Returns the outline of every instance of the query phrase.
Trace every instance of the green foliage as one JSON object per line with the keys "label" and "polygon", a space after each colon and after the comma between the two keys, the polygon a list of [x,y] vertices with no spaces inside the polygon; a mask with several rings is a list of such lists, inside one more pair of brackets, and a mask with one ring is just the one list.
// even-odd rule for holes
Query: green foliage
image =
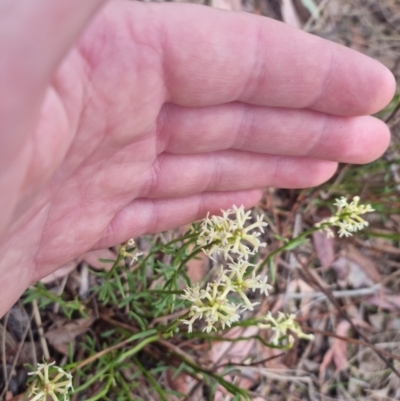
{"label": "green foliage", "polygon": [[[180,329],[183,321],[193,315],[190,302],[191,296],[181,297],[189,291],[184,287],[193,288],[186,271],[187,263],[205,249],[206,253],[221,246],[213,240],[200,248],[197,241],[201,225],[194,225],[192,230],[165,243],[161,241],[149,242],[149,251],[140,257],[132,239],[121,246],[116,260],[102,260],[105,266],[103,271],[90,270],[90,277],[97,283],[90,288],[89,297],[84,301],[75,296],[70,300],[66,294],[59,296],[40,283],[28,290],[25,295],[25,303],[36,300],[40,309],[46,310],[53,304],[59,304],[60,313],[69,318],[84,316],[96,319],[89,333],[80,338],[76,348],[69,347],[69,363],[62,368],[74,374],[75,394],[88,400],[139,400],[138,396],[134,396],[143,384],[162,400],[168,400],[171,395],[184,399],[182,394],[165,390],[160,379],[167,370],[174,369],[175,375],[184,372],[208,385],[211,400],[220,385],[232,394],[234,400],[251,400],[248,393],[224,377],[235,373],[234,366],[226,366],[222,369],[212,369],[203,367],[190,356],[172,344],[181,341],[238,341],[255,340],[266,347],[286,350],[291,347],[292,338],[287,329],[279,326],[279,322],[269,317],[278,325],[273,343],[260,335],[229,338],[219,326],[216,333],[203,333],[201,325],[194,324],[192,334]],[[242,261],[235,268],[249,264],[249,270],[241,273],[241,286],[250,283],[261,287],[261,280],[254,275],[268,265],[274,282],[275,257],[283,252],[292,250],[306,243],[310,235],[321,228],[311,227],[295,238],[277,238],[284,244],[261,260],[249,250],[255,264]],[[233,288],[239,284],[233,280],[231,271],[226,270],[221,286],[217,291],[226,291],[228,284]],[[260,326],[261,317],[254,317],[231,324],[240,327]],[[292,320],[287,326],[290,331],[293,326],[301,335],[301,327]],[[261,225],[261,219],[257,218],[255,225]],[[165,345],[171,340],[171,348]],[[79,360],[75,360],[79,349]],[[245,229],[241,232],[249,236]],[[233,235],[239,235],[237,229]]]}

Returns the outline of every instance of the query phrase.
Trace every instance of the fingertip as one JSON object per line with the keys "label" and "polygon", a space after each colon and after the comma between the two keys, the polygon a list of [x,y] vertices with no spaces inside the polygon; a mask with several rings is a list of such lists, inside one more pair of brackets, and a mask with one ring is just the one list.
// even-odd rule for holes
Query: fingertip
{"label": "fingertip", "polygon": [[292,157],[288,158],[285,158],[281,163],[282,170],[285,171],[284,181],[284,185],[279,185],[279,182],[274,182],[274,187],[295,188],[305,188],[314,187],[322,184],[329,180],[337,172],[338,163],[333,161],[300,157]]}
{"label": "fingertip", "polygon": [[338,149],[341,154],[339,161],[347,163],[358,164],[364,164],[373,162],[384,154],[390,144],[391,136],[389,127],[381,120],[371,116],[353,118],[352,126],[349,130],[349,134],[346,141],[343,140],[341,144],[338,144]]}
{"label": "fingertip", "polygon": [[371,88],[373,92],[372,94],[371,109],[368,114],[373,114],[383,109],[390,103],[394,96],[396,91],[396,80],[392,72],[385,66],[378,61],[374,60],[377,66],[375,70],[371,79]]}

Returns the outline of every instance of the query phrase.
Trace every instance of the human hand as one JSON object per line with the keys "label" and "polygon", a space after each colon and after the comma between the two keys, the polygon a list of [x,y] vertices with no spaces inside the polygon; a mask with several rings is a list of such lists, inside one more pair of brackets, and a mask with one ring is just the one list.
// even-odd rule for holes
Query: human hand
{"label": "human hand", "polygon": [[112,2],[103,9],[67,55],[68,49],[102,1],[78,2],[45,0],[30,6],[21,1],[3,1],[1,19],[15,22],[15,35],[1,35],[0,49],[8,55],[0,73],[1,156],[0,193],[0,226],[2,231],[0,243],[0,317],[13,304],[28,286],[74,258],[92,249],[111,246],[145,233],[158,232],[187,223],[235,204],[250,207],[258,201],[264,186],[293,188],[318,185],[331,177],[339,162],[366,163],[380,156],[389,144],[389,129],[379,120],[366,116],[383,108],[394,94],[394,80],[389,71],[377,62],[358,53],[266,18],[190,5]]}

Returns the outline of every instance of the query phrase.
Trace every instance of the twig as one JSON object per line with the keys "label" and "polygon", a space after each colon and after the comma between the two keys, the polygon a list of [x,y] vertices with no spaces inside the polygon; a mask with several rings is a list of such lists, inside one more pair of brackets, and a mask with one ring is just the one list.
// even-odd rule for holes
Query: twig
{"label": "twig", "polygon": [[400,101],[395,108],[391,113],[386,119],[386,120],[384,121],[387,125],[389,121],[394,118],[394,117],[400,109]]}
{"label": "twig", "polygon": [[[336,298],[351,297],[355,297],[369,295],[373,294],[377,292],[381,289],[381,284],[379,283],[369,288],[364,288],[351,290],[331,291],[332,296]],[[293,299],[316,298],[326,299],[327,295],[322,292],[314,292],[310,293],[286,293],[281,295],[280,297],[285,298]]]}
{"label": "twig", "polygon": [[[17,350],[15,355],[14,356],[13,361],[10,372],[10,376],[5,375],[5,382],[4,387],[1,394],[0,393],[0,398],[1,400],[4,396],[8,388],[10,381],[12,373],[14,370],[18,361],[21,352],[27,335],[29,331],[32,319],[33,316],[31,316],[23,333]],[[4,364],[3,367],[4,369]]]}
{"label": "twig", "polygon": [[310,282],[311,282],[323,292],[337,310],[341,317],[347,321],[350,325],[354,332],[358,334],[365,342],[367,346],[374,350],[377,355],[393,372],[400,379],[400,374],[392,363],[387,359],[382,350],[378,348],[371,344],[367,337],[360,332],[353,322],[348,316],[345,310],[342,309],[333,295],[331,291],[325,288],[317,282],[307,269],[302,263],[301,266],[301,270]]}
{"label": "twig", "polygon": [[282,370],[279,370],[280,374],[278,373],[273,373],[272,369],[252,367],[246,368],[255,371],[261,375],[273,380],[284,381],[299,383],[305,383],[307,386],[309,395],[309,399],[316,400],[316,393],[313,382],[311,377],[307,376],[294,376],[289,370],[287,375],[281,375]]}
{"label": "twig", "polygon": [[317,329],[312,328],[307,326],[302,327],[305,331],[323,335],[323,336],[335,338],[342,340],[346,342],[372,349],[376,352],[381,353],[389,358],[400,361],[400,356],[393,354],[378,347],[368,342],[365,342],[361,340],[355,339],[349,337],[345,337],[338,335],[335,333],[325,331]]}
{"label": "twig", "polygon": [[[56,293],[56,295],[61,296],[65,288],[69,275],[67,275],[62,278],[61,284],[58,289]],[[60,304],[61,303],[55,302],[54,304],[53,311],[56,315],[59,312]]]}
{"label": "twig", "polygon": [[[9,312],[7,312],[4,318],[4,323],[2,333],[2,340],[1,344],[2,352],[2,362],[3,372],[4,382],[6,383],[8,382],[8,378],[6,362],[6,331],[8,322]],[[2,394],[0,398],[2,398],[6,391],[8,386],[5,385]]]}
{"label": "twig", "polygon": [[251,367],[256,366],[270,361],[278,358],[286,354],[282,352],[282,353],[257,361],[250,363],[227,363],[221,364],[216,367],[216,369],[219,369],[223,367],[230,366]]}
{"label": "twig", "polygon": [[[313,15],[310,16],[310,17],[303,27],[302,30],[308,32],[311,27],[312,23],[318,19]],[[318,11],[321,12],[326,6],[329,1],[330,0],[323,0],[317,7]]]}
{"label": "twig", "polygon": [[[29,341],[31,345],[32,355],[32,360],[33,366],[36,366],[37,364],[37,357],[35,343],[31,325],[30,323],[28,327]],[[31,322],[33,317],[33,313],[29,319],[29,317],[24,307],[23,309],[24,311],[26,316],[30,321]]]}
{"label": "twig", "polygon": [[33,314],[33,315],[38,331],[40,342],[44,357],[44,359],[48,361],[50,359],[50,355],[46,339],[45,339],[43,327],[39,309],[36,300],[32,300]]}

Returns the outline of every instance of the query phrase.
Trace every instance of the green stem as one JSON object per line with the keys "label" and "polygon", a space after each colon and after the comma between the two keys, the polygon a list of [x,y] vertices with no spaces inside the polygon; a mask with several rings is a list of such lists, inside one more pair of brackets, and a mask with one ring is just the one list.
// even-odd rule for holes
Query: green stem
{"label": "green stem", "polygon": [[179,265],[175,274],[175,277],[179,276],[179,275],[184,267],[185,267],[187,263],[203,250],[203,248],[195,248],[195,250],[188,255]]}
{"label": "green stem", "polygon": [[137,358],[133,358],[134,361],[137,366],[142,373],[149,381],[160,397],[162,401],[168,401],[168,400],[165,396],[163,391],[158,383],[150,373],[143,366]]}
{"label": "green stem", "polygon": [[173,353],[178,357],[187,365],[189,366],[197,372],[200,372],[211,377],[217,381],[221,385],[232,394],[235,395],[239,394],[246,399],[244,400],[250,401],[247,391],[241,388],[226,380],[220,375],[210,370],[203,368],[192,361],[188,359],[184,356],[180,354]]}
{"label": "green stem", "polygon": [[324,227],[314,227],[308,230],[307,230],[298,236],[292,239],[283,245],[272,252],[266,257],[262,263],[257,266],[257,270],[261,270],[263,267],[271,262],[275,256],[287,250],[291,250],[295,248],[303,242],[302,240],[304,239],[311,234],[322,229]]}
{"label": "green stem", "polygon": [[106,384],[101,391],[94,396],[88,399],[85,400],[88,401],[94,401],[100,399],[101,399],[106,396],[109,389],[113,381],[114,376],[111,372],[108,379],[108,380]]}
{"label": "green stem", "polygon": [[243,341],[247,341],[253,339],[260,341],[265,347],[282,350],[284,351],[292,348],[292,345],[288,345],[280,346],[270,343],[266,342],[262,337],[258,335],[238,337],[233,338],[229,338],[221,336],[210,335],[199,333],[193,332],[195,333],[190,333],[186,336],[190,338],[194,338],[193,337],[207,340],[212,341],[236,342]]}
{"label": "green stem", "polygon": [[167,334],[168,333],[169,333],[175,329],[181,322],[181,320],[185,319],[189,316],[189,312],[185,314],[178,320],[173,321],[173,322],[160,332]]}
{"label": "green stem", "polygon": [[112,275],[120,262],[124,259],[124,254],[120,251],[119,250],[118,256],[116,260],[109,271],[106,274],[105,279],[108,280],[109,280]]}

